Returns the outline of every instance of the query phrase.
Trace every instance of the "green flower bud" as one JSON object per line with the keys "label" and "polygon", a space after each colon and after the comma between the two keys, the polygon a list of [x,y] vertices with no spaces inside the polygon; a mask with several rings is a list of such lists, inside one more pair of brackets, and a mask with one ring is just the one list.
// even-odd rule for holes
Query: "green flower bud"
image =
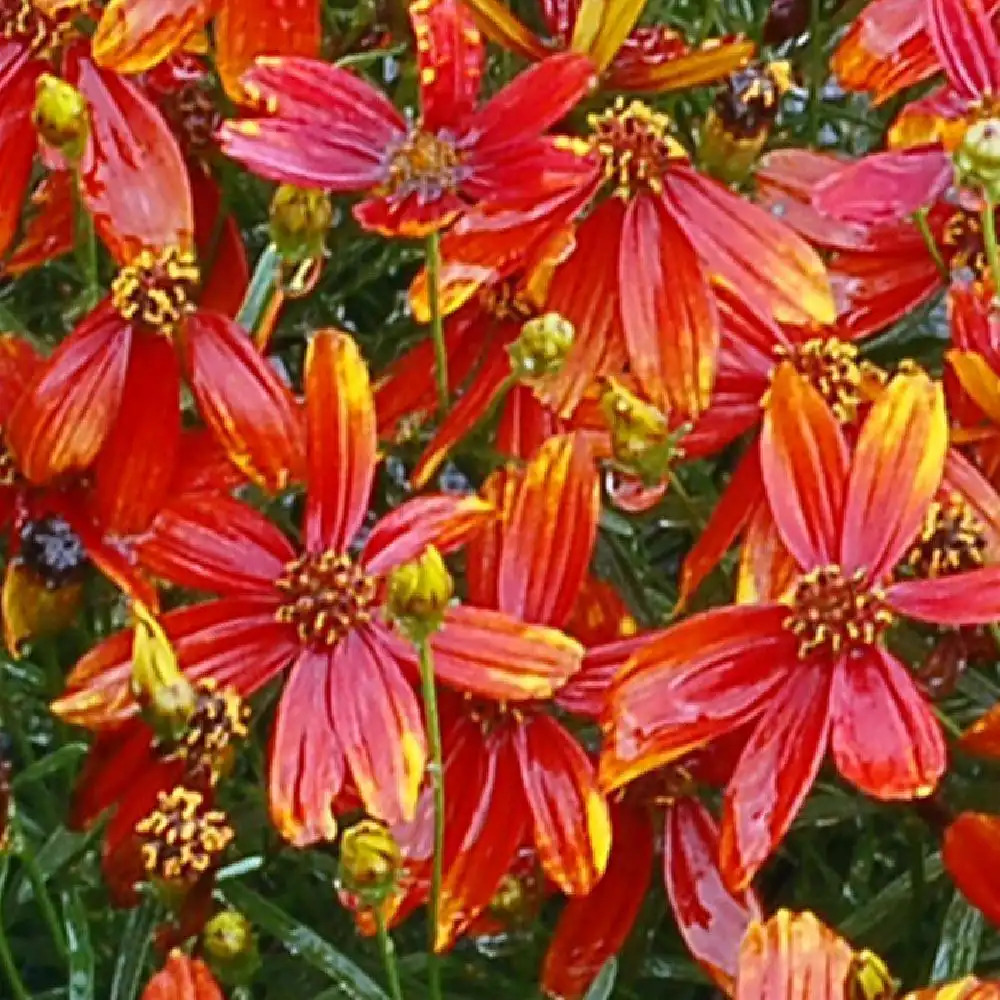
{"label": "green flower bud", "polygon": [[225,910],[212,917],[205,925],[202,936],[205,955],[217,975],[225,982],[234,984],[247,983],[260,966],[260,958],[252,926],[245,916],[234,910]]}
{"label": "green flower bud", "polygon": [[954,157],[955,165],[959,181],[981,189],[989,200],[995,203],[1000,201],[1000,119],[991,118],[974,123],[966,132],[961,144]]}
{"label": "green flower bud", "polygon": [[437,630],[441,625],[444,613],[454,593],[454,582],[439,551],[430,545],[419,558],[401,566],[391,572],[388,579],[387,602],[391,616],[397,620],[414,641],[419,641]]}
{"label": "green flower bud", "polygon": [[575,340],[575,327],[559,313],[550,312],[527,321],[522,326],[520,336],[508,347],[513,373],[521,381],[530,383],[559,372]]}
{"label": "green flower bud", "polygon": [[333,221],[333,209],[330,197],[323,190],[303,188],[283,183],[275,192],[270,209],[270,236],[285,264],[295,264],[323,257],[326,237]]}
{"label": "green flower bud", "polygon": [[77,163],[83,155],[90,129],[88,103],[82,94],[70,84],[58,77],[45,73],[37,79],[35,103],[32,114],[32,120],[42,139],[61,153],[71,162]]}
{"label": "green flower bud", "polygon": [[345,890],[356,895],[369,906],[374,906],[385,900],[395,889],[402,866],[401,850],[387,827],[373,820],[363,820],[345,830],[341,838],[340,851],[339,879]]}
{"label": "green flower bud", "polygon": [[638,397],[613,379],[608,379],[607,387],[601,398],[601,408],[610,432],[612,455],[624,471],[637,475],[647,486],[663,481],[671,464],[682,453],[676,444],[687,428],[671,431],[666,415],[654,406]]}

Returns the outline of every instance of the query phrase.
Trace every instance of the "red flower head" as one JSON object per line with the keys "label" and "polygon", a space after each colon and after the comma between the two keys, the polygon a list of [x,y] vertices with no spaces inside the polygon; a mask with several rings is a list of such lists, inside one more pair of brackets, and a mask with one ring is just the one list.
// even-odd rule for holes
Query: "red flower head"
{"label": "red flower head", "polygon": [[226,123],[220,134],[225,152],[268,179],[340,192],[363,191],[370,196],[354,208],[356,217],[365,228],[390,236],[421,236],[448,226],[472,205],[534,202],[568,186],[588,170],[588,163],[571,144],[542,134],[566,114],[589,89],[594,72],[584,55],[558,54],[520,75],[486,104],[476,107],[484,65],[484,45],[460,0],[418,0],[409,8],[416,38],[421,100],[419,120],[411,126],[384,96],[350,72],[316,61],[301,59],[262,59],[245,77],[244,86],[262,111],[262,117]]}
{"label": "red flower head", "polygon": [[[322,332],[311,342],[306,362],[307,488],[301,549],[294,546],[265,516],[234,500],[202,496],[179,501],[161,513],[139,551],[144,565],[163,578],[222,598],[164,614],[162,623],[192,681],[210,677],[246,696],[291,664],[276,718],[270,757],[270,797],[273,820],[285,838],[299,845],[335,836],[333,801],[350,774],[369,813],[390,822],[412,817],[427,755],[418,704],[401,668],[411,650],[392,630],[385,614],[385,575],[431,546],[450,551],[493,514],[490,505],[474,497],[430,496],[409,501],[375,524],[359,551],[353,544],[365,519],[377,461],[375,419],[367,370],[352,339],[341,333]],[[551,629],[521,625],[501,614],[454,606],[432,643],[438,677],[459,689],[513,700],[546,696],[579,666],[580,648]],[[118,726],[137,711],[128,691],[130,635],[125,632],[97,647],[78,664],[55,710],[68,720],[99,729]]]}
{"label": "red flower head", "polygon": [[225,1000],[222,992],[207,966],[199,959],[193,959],[175,949],[169,956],[163,969],[155,974],[148,983],[140,1000]]}
{"label": "red flower head", "polygon": [[710,610],[667,630],[634,655],[615,683],[607,715],[608,735],[602,757],[602,784],[612,789],[746,724],[753,727],[727,789],[722,837],[722,868],[730,887],[744,888],[783,837],[802,804],[830,747],[839,772],[862,791],[881,799],[910,799],[931,793],[945,769],[945,747],[939,725],[905,669],[882,642],[896,615],[944,625],[987,624],[1000,616],[1000,568],[991,567],[932,578],[891,581],[896,564],[913,543],[942,480],[948,443],[942,392],[920,372],[897,376],[869,411],[852,454],[841,427],[823,399],[786,364],[776,373],[765,416],[760,451],[764,487],[780,540],[793,559],[793,577],[780,601]]}

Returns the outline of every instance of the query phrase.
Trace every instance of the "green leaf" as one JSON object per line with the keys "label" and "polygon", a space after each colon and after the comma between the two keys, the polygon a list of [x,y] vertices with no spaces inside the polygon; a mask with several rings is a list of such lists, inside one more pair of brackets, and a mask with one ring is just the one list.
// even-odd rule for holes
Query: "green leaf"
{"label": "green leaf", "polygon": [[81,742],[69,743],[46,755],[16,775],[12,783],[13,789],[19,791],[51,774],[73,766],[87,752],[87,745]]}
{"label": "green leaf", "polygon": [[617,959],[612,957],[604,965],[585,996],[585,1000],[609,1000],[617,977]]}
{"label": "green leaf", "polygon": [[387,994],[359,967],[311,929],[249,888],[237,882],[229,882],[220,889],[229,903],[243,913],[249,920],[280,941],[294,955],[298,956],[337,982],[345,1000],[388,1000]]}
{"label": "green leaf", "polygon": [[[898,920],[899,914],[911,904],[914,888],[912,874],[906,873],[897,878],[844,921],[840,928],[840,933],[850,940],[864,938],[874,930],[890,928],[894,920],[900,932],[905,934],[906,924]],[[943,877],[944,869],[940,853],[936,852],[926,858],[923,870],[925,887],[937,882]]]}
{"label": "green leaf", "polygon": [[947,982],[959,979],[972,972],[977,961],[984,928],[984,919],[981,911],[969,904],[957,889],[950,903],[942,926],[940,941],[935,955],[930,978],[931,983]]}
{"label": "green leaf", "polygon": [[94,1000],[94,956],[90,939],[90,931],[86,912],[81,902],[77,890],[66,890],[62,896],[67,944],[69,955],[69,965],[68,1000]]}
{"label": "green leaf", "polygon": [[141,905],[130,913],[118,950],[110,992],[109,1000],[136,1000],[144,981],[145,963],[152,941],[152,934],[156,918],[156,905],[152,899],[146,897]]}
{"label": "green leaf", "polygon": [[249,332],[253,332],[268,302],[274,293],[279,274],[281,259],[278,251],[274,244],[269,244],[258,260],[242,305],[236,318],[237,324]]}

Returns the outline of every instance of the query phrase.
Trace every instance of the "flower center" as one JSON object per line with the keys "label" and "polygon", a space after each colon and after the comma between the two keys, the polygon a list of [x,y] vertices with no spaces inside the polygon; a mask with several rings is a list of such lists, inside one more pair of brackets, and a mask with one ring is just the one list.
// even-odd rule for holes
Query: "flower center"
{"label": "flower center", "polygon": [[195,156],[204,154],[215,148],[215,133],[221,121],[221,115],[211,93],[200,79],[186,83],[176,92],[161,99],[160,105],[166,118],[179,138],[184,149]]}
{"label": "flower center", "polygon": [[135,830],[142,840],[141,849],[144,867],[148,875],[169,882],[192,882],[213,867],[221,854],[233,839],[234,834],[223,811],[209,808],[203,794],[178,785],[172,791],[159,793],[157,808],[137,824]]}
{"label": "flower center", "polygon": [[215,680],[209,679],[199,684],[194,711],[188,721],[184,735],[178,743],[168,748],[170,757],[185,760],[188,777],[206,780],[209,785],[215,785],[221,773],[230,765],[234,742],[248,736],[249,709],[232,688],[219,689]]}
{"label": "flower center", "polygon": [[26,522],[21,530],[20,541],[20,555],[27,567],[34,572],[48,590],[57,590],[70,584],[78,582],[88,562],[87,554],[80,538],[66,521],[56,515]]}
{"label": "flower center", "polygon": [[893,618],[881,590],[868,584],[864,570],[858,570],[847,578],[839,566],[833,565],[811,571],[798,579],[791,599],[791,612],[782,624],[799,639],[799,658],[803,659],[818,654],[837,655],[843,652],[873,645],[892,623]]}
{"label": "flower center", "polygon": [[514,280],[506,280],[483,288],[478,294],[479,302],[482,309],[498,321],[516,321],[525,322],[539,315],[539,310],[529,296],[523,289],[522,283]]}
{"label": "flower center", "polygon": [[755,139],[768,131],[774,123],[779,109],[781,97],[789,88],[791,82],[787,63],[776,63],[769,65],[753,64],[731,74],[726,80],[713,105],[714,111],[728,134],[743,140]]}
{"label": "flower center", "polygon": [[22,482],[22,478],[19,467],[13,454],[7,445],[2,431],[0,431],[0,487],[12,487],[18,485]]}
{"label": "flower center", "polygon": [[330,648],[356,626],[368,622],[377,591],[376,579],[366,574],[348,555],[327,551],[319,555],[306,554],[286,566],[286,572],[276,583],[277,589],[286,599],[277,612],[277,621],[295,626],[302,643],[318,648]]}
{"label": "flower center", "polygon": [[67,0],[49,5],[49,9],[43,11],[31,0],[0,0],[0,38],[25,46],[31,55],[41,59],[51,60],[73,31],[73,19],[84,12],[85,0]]}
{"label": "flower center", "polygon": [[656,193],[662,192],[662,178],[673,160],[687,158],[684,149],[670,134],[672,122],[665,114],[654,111],[641,101],[633,100],[626,108],[624,98],[618,98],[613,106],[602,113],[588,115],[588,122],[592,135],[592,147],[603,157],[605,179],[615,185],[614,195],[628,199],[637,189],[647,188]]}
{"label": "flower center", "polygon": [[988,264],[980,219],[977,214],[960,208],[947,220],[942,233],[942,253],[951,271],[961,270],[966,268],[972,271],[977,279],[982,279],[988,271]]}
{"label": "flower center", "polygon": [[505,726],[522,722],[527,714],[535,710],[529,705],[520,701],[516,706],[511,706],[505,701],[493,701],[477,697],[467,692],[463,694],[464,710],[467,716],[480,727],[481,732],[485,736]]}
{"label": "flower center", "polygon": [[389,163],[388,176],[379,193],[385,196],[395,196],[403,198],[415,193],[420,201],[431,201],[457,189],[460,177],[460,158],[453,144],[437,135],[425,131],[418,126],[407,137],[391,154]]}
{"label": "flower center", "polygon": [[904,558],[904,562],[919,578],[931,578],[970,570],[982,566],[987,543],[983,526],[964,499],[956,492],[941,500],[934,500],[928,508],[920,535]]}
{"label": "flower center", "polygon": [[843,423],[852,422],[856,417],[861,398],[862,373],[857,358],[859,354],[855,345],[832,337],[825,339],[815,338],[789,348],[780,346],[775,349],[776,356],[781,360],[788,360],[803,377],[807,379],[823,398],[839,421]]}
{"label": "flower center", "polygon": [[146,248],[128,265],[122,268],[112,283],[111,296],[113,306],[126,321],[138,323],[150,330],[169,336],[173,334],[184,318],[194,310],[194,296],[198,289],[200,274],[195,255],[191,252],[175,247],[169,247],[158,253]]}

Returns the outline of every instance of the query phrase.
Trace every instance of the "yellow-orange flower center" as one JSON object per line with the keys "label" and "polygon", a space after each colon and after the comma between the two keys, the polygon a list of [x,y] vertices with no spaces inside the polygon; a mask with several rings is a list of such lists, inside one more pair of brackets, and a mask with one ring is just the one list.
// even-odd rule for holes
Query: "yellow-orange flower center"
{"label": "yellow-orange flower center", "polygon": [[151,331],[171,336],[180,324],[195,308],[194,298],[198,290],[200,275],[196,257],[192,252],[175,247],[170,247],[158,252],[146,248],[118,273],[111,285],[111,300],[114,307],[125,320],[137,323]]}
{"label": "yellow-orange flower center", "polygon": [[432,201],[456,189],[460,181],[460,157],[453,143],[438,135],[425,131],[418,125],[390,155],[387,178],[379,192],[383,195],[403,198],[415,194],[420,201]]}
{"label": "yellow-orange flower center", "polygon": [[592,147],[603,157],[605,179],[614,185],[614,195],[626,199],[638,190],[646,188],[657,193],[662,192],[662,179],[673,160],[687,158],[684,149],[671,135],[672,123],[668,116],[650,108],[641,101],[633,100],[626,106],[623,98],[618,98],[613,106],[600,114],[593,113],[588,117]]}
{"label": "yellow-orange flower center", "polygon": [[73,19],[85,11],[85,0],[63,0],[58,4],[52,4],[48,10],[43,10],[30,0],[0,0],[0,38],[25,46],[33,56],[42,59],[52,59],[65,43],[73,30]]}
{"label": "yellow-orange flower center", "polygon": [[865,572],[861,569],[847,577],[836,564],[811,571],[798,579],[791,597],[791,612],[782,624],[799,639],[799,656],[803,659],[816,655],[836,655],[874,644],[892,623],[893,617],[881,590],[868,584]]}
{"label": "yellow-orange flower center", "polygon": [[150,877],[173,883],[194,881],[214,866],[235,835],[223,811],[209,808],[201,792],[178,786],[171,791],[159,793],[157,808],[137,824],[135,830],[141,841],[141,850],[144,867]]}
{"label": "yellow-orange flower center", "polygon": [[987,543],[983,525],[965,500],[956,492],[945,498],[933,501],[927,511],[921,533],[905,557],[904,562],[920,578],[931,578],[971,570],[983,565]]}
{"label": "yellow-orange flower center", "polygon": [[229,765],[234,743],[248,735],[249,708],[232,688],[219,689],[213,678],[199,684],[194,710],[188,721],[184,734],[177,744],[169,748],[169,756],[185,760],[187,776],[214,785],[222,773]]}
{"label": "yellow-orange flower center", "polygon": [[377,594],[377,582],[347,555],[327,551],[319,555],[307,554],[288,564],[284,575],[276,581],[277,590],[286,598],[277,613],[277,621],[295,626],[301,643],[317,648],[331,648],[356,626],[370,621],[372,608]]}
{"label": "yellow-orange flower center", "polygon": [[972,271],[977,280],[981,280],[988,271],[989,267],[987,259],[981,221],[977,213],[959,209],[947,221],[942,232],[942,254],[950,270],[954,271],[966,268]]}
{"label": "yellow-orange flower center", "polygon": [[525,322],[539,315],[540,311],[531,298],[524,290],[521,283],[513,280],[506,280],[481,289],[478,294],[479,303],[482,309],[498,321],[516,321]]}
{"label": "yellow-orange flower center", "polygon": [[826,339],[814,338],[790,348],[782,346],[776,347],[775,354],[781,360],[790,361],[795,368],[816,390],[823,398],[839,421],[846,423],[855,420],[861,400],[862,373],[858,361],[858,350],[853,344],[831,337]]}

